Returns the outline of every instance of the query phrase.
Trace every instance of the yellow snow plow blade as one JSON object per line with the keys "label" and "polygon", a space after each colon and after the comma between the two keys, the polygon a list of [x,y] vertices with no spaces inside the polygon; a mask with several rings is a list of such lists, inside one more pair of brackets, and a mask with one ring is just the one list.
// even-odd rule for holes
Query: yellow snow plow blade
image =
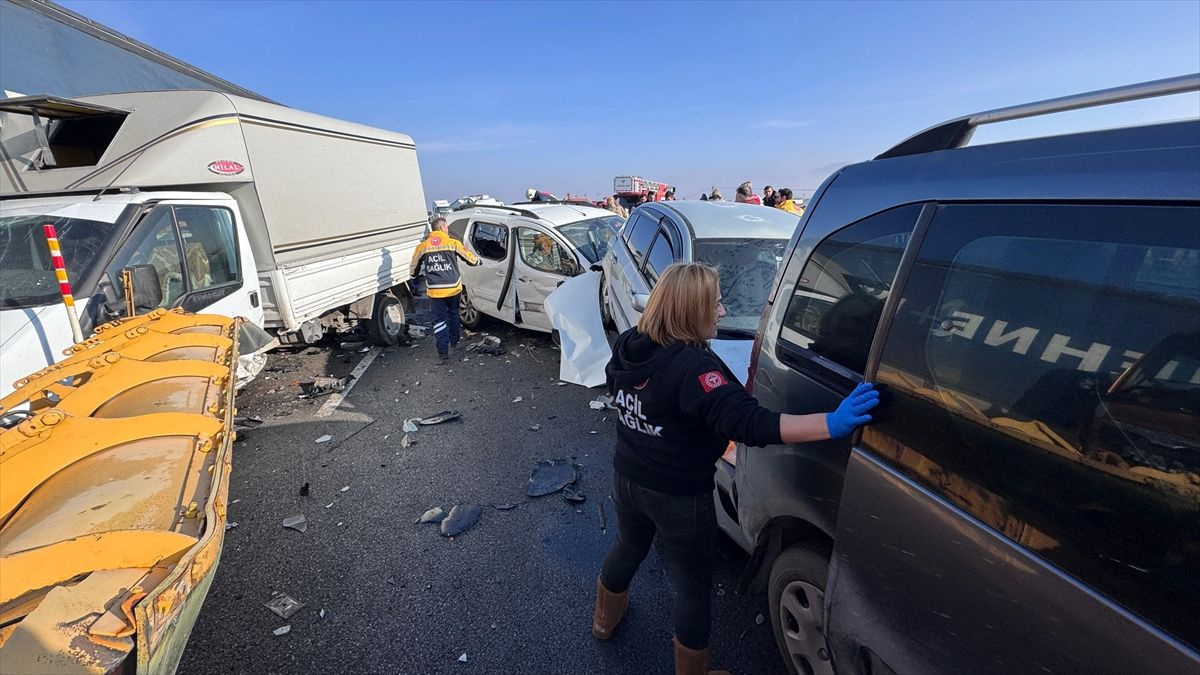
{"label": "yellow snow plow blade", "polygon": [[0,673],[174,673],[215,572],[224,538],[231,452],[239,319],[157,310],[146,315],[99,327],[91,338],[67,350],[65,360],[16,382],[17,390],[0,400]]}

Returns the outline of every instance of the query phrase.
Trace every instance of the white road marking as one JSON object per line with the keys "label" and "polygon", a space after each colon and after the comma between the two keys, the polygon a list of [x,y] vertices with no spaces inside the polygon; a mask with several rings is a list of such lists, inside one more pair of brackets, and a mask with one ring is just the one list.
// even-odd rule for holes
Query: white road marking
{"label": "white road marking", "polygon": [[351,380],[344,391],[333,393],[312,417],[321,418],[331,416],[344,399],[349,394],[365,372],[382,350],[377,346],[371,349],[354,368],[350,374]]}

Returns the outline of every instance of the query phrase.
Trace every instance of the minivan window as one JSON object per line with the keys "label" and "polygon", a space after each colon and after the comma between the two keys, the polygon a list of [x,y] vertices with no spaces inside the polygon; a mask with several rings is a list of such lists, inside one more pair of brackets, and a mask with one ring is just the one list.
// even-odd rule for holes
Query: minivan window
{"label": "minivan window", "polygon": [[508,237],[508,230],[506,226],[483,222],[476,222],[472,231],[471,243],[480,256],[494,260],[503,260],[507,257]]}
{"label": "minivan window", "polygon": [[884,346],[877,379],[893,392],[887,419],[863,433],[864,446],[1023,547],[1192,645],[1200,642],[1200,510],[1200,211],[1197,207],[1053,205],[951,205],[938,207],[908,279]]}
{"label": "minivan window", "polygon": [[784,318],[780,338],[797,347],[808,350],[857,373],[864,372],[872,340],[902,256],[922,206],[917,204],[882,212],[837,231],[818,245],[810,257],[799,278]]}
{"label": "minivan window", "polygon": [[654,236],[658,231],[658,218],[639,212],[634,214],[624,230],[627,242],[635,263],[640,268]]}
{"label": "minivan window", "polygon": [[663,233],[655,239],[648,256],[645,271],[645,276],[652,286],[676,259],[671,243],[667,235]]}

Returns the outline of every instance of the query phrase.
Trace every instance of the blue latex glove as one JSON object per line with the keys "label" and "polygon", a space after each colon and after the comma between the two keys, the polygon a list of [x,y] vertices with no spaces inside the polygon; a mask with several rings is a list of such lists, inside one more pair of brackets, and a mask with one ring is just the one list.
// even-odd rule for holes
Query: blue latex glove
{"label": "blue latex glove", "polygon": [[842,401],[834,412],[827,414],[826,419],[827,428],[831,438],[837,438],[848,435],[853,432],[856,427],[870,422],[873,418],[867,413],[879,404],[879,393],[872,383],[865,382],[860,384]]}

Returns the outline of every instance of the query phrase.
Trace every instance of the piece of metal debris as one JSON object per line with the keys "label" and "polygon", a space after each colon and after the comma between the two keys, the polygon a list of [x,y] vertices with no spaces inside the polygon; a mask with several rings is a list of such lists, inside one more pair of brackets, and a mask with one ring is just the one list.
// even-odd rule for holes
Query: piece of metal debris
{"label": "piece of metal debris", "polygon": [[272,632],[276,636],[280,636],[285,635],[290,632],[291,628],[291,624],[279,627]]}
{"label": "piece of metal debris", "polygon": [[598,510],[599,516],[599,522],[602,532],[606,532],[607,527],[606,524],[606,516],[604,507],[602,501],[597,503]]}
{"label": "piece of metal debris", "polygon": [[303,394],[307,398],[314,398],[338,392],[344,391],[348,382],[348,377],[335,378],[333,377],[316,377],[312,381],[302,382],[300,384]]}
{"label": "piece of metal debris", "polygon": [[225,530],[228,531],[238,527],[238,523],[236,522],[227,522],[224,527]]}
{"label": "piece of metal debris", "polygon": [[568,503],[577,504],[584,502],[586,499],[586,495],[579,491],[574,486],[567,486],[562,491],[562,496]]}
{"label": "piece of metal debris", "polygon": [[503,355],[506,351],[500,338],[484,334],[484,338],[467,347],[466,352],[468,353],[473,352],[490,355]]}
{"label": "piece of metal debris", "polygon": [[347,492],[350,488],[351,487],[347,485],[340,489],[340,492]]}
{"label": "piece of metal debris", "polygon": [[329,442],[332,438],[330,434],[325,434],[315,439],[315,443],[320,444]]}
{"label": "piece of metal debris", "polygon": [[578,477],[576,469],[568,460],[541,460],[535,463],[528,480],[527,494],[532,497],[539,497],[554,493],[575,482]]}
{"label": "piece of metal debris", "polygon": [[517,396],[517,397],[513,399],[512,403],[518,403],[523,401],[523,397],[521,396]]}
{"label": "piece of metal debris", "polygon": [[344,341],[339,344],[339,349],[350,351],[356,351],[367,345],[367,342],[363,340],[353,340],[351,341]]}
{"label": "piece of metal debris", "polygon": [[281,618],[286,619],[290,618],[295,612],[304,607],[304,604],[281,592],[277,592],[264,606]]}
{"label": "piece of metal debris", "polygon": [[461,418],[461,412],[446,410],[434,414],[425,418],[417,419],[415,423],[424,426],[434,425]]}
{"label": "piece of metal debris", "polygon": [[517,503],[492,503],[491,506],[498,510],[505,511],[510,510],[520,505]]}
{"label": "piece of metal debris", "polygon": [[265,422],[260,417],[256,416],[246,416],[244,417],[235,417],[234,422],[236,428],[249,430],[257,428]]}
{"label": "piece of metal debris", "polygon": [[302,533],[306,532],[307,526],[306,517],[301,514],[299,515],[289,516],[282,521],[282,526],[286,528],[292,529]]}
{"label": "piece of metal debris", "polygon": [[307,497],[310,493],[310,483],[305,481],[299,489],[299,495]]}
{"label": "piece of metal debris", "polygon": [[440,529],[442,536],[447,537],[458,536],[475,526],[481,517],[482,510],[479,505],[471,504],[460,504],[452,507],[446,518],[441,522]]}
{"label": "piece of metal debris", "polygon": [[445,510],[439,506],[430,509],[423,513],[416,521],[417,524],[440,524],[447,516]]}

